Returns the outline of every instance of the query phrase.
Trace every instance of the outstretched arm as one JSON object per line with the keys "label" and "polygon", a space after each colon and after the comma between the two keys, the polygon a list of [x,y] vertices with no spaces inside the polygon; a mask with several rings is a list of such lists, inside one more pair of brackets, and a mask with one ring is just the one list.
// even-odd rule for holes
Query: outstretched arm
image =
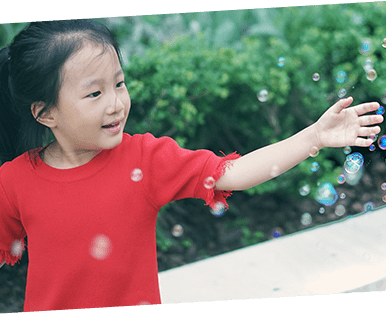
{"label": "outstretched arm", "polygon": [[281,174],[293,167],[311,155],[311,156],[324,147],[333,147],[356,146],[366,147],[371,145],[372,139],[366,139],[367,136],[378,134],[381,130],[379,126],[371,126],[382,122],[384,118],[380,115],[363,115],[376,110],[381,106],[376,102],[366,103],[347,108],[353,101],[353,97],[345,98],[340,100],[332,106],[322,115],[318,121],[294,135],[284,140],[257,150],[231,162],[232,166],[228,168],[224,174],[216,183],[216,190],[243,190],[253,187]]}

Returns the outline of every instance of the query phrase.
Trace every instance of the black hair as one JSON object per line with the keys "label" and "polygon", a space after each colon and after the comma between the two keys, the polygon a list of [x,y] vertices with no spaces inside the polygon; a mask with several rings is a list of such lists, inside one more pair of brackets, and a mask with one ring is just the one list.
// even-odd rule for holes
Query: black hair
{"label": "black hair", "polygon": [[[12,160],[19,155],[28,151],[30,157],[36,161],[36,148],[40,148],[47,139],[49,128],[37,122],[37,118],[49,109],[56,106],[62,79],[62,68],[67,59],[80,50],[87,41],[99,44],[105,49],[113,47],[121,63],[121,57],[117,42],[107,27],[93,20],[62,20],[55,21],[32,22],[16,36],[10,46],[2,49],[0,53],[0,164]],[[36,118],[31,114],[31,105],[36,102],[44,102],[45,105]]]}

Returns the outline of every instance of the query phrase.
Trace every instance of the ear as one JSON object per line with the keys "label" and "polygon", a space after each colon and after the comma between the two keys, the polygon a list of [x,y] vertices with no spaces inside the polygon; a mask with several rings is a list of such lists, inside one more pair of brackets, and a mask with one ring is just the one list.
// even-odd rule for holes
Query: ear
{"label": "ear", "polygon": [[45,103],[41,101],[42,102],[35,102],[31,104],[31,111],[33,116],[38,122],[47,127],[52,128],[55,126],[55,120],[53,115],[52,114],[52,108],[47,109],[42,115],[38,117],[38,115],[43,108],[44,108],[46,104]]}

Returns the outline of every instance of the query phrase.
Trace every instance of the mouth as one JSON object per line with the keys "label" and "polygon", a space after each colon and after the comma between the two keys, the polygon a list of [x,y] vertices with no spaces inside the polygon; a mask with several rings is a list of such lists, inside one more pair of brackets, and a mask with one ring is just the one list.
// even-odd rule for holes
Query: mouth
{"label": "mouth", "polygon": [[118,122],[115,122],[111,124],[102,126],[102,128],[109,129],[109,128],[113,128],[119,125],[121,121],[116,121]]}

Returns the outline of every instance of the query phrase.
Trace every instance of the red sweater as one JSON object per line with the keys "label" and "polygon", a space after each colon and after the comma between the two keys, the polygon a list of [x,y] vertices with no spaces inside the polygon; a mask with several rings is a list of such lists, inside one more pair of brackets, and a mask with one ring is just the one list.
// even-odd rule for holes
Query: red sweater
{"label": "red sweater", "polygon": [[219,157],[207,150],[192,151],[180,148],[175,141],[168,137],[156,138],[149,134],[131,136],[125,133],[121,144],[110,150],[104,150],[87,164],[75,168],[61,170],[50,167],[38,158],[36,165],[30,161],[26,153],[0,166],[0,262],[5,260],[7,264],[15,264],[20,257],[24,243],[23,239],[27,234],[29,260],[24,311],[38,311],[137,305],[143,303],[160,304],[155,234],[156,220],[159,209],[171,201],[190,197],[204,199],[210,207],[220,200],[226,205],[225,199],[231,192],[217,191],[203,184],[206,178],[211,176],[216,180],[222,175],[228,161],[239,156],[235,153],[225,157]]}

